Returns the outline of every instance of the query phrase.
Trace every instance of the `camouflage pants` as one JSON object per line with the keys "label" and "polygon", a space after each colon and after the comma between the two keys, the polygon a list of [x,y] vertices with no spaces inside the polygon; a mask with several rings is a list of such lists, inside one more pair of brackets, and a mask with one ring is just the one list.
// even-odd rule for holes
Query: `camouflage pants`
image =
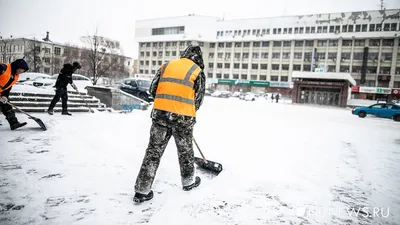
{"label": "camouflage pants", "polygon": [[194,183],[194,156],[192,138],[194,122],[193,121],[177,120],[159,120],[153,119],[152,126],[150,132],[150,139],[135,185],[135,191],[142,194],[146,194],[150,192],[162,156],[171,136],[174,136],[175,142],[177,147],[180,169],[182,185],[185,186],[190,185]]}

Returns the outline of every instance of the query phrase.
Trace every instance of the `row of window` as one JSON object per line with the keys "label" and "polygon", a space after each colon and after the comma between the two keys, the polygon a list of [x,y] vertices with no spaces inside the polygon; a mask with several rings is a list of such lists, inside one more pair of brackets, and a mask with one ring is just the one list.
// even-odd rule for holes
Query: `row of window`
{"label": "row of window", "polygon": [[217,31],[216,35],[217,37],[224,36],[242,36],[242,37],[251,35],[256,36],[260,36],[274,34],[298,34],[329,33],[337,33],[344,32],[342,33],[353,32],[370,32],[391,31],[398,31],[398,23],[385,23],[383,24],[361,24],[353,25],[355,24],[337,25],[315,26],[298,27],[292,28],[293,27],[283,28],[277,28],[255,29],[237,30]]}
{"label": "row of window", "polygon": [[[372,87],[382,87],[387,88],[389,87],[389,83],[388,82],[384,82],[378,81],[378,83],[377,84],[376,80],[365,80],[367,81],[363,84],[360,84],[360,79],[355,79],[357,85],[361,86]],[[393,86],[393,88],[400,88],[400,81],[394,81]]]}
{"label": "row of window", "polygon": [[[140,45],[141,48],[147,47],[148,48],[152,46],[152,47],[157,48],[155,47],[163,48],[164,46],[164,42],[141,42]],[[165,42],[165,47],[176,47],[178,44],[177,40],[172,42]],[[193,42],[189,41],[180,41],[179,44],[180,47],[184,47],[188,46]],[[204,42],[198,42],[199,46],[202,47],[204,46]]]}
{"label": "row of window", "polygon": [[[247,80],[249,76],[246,74],[241,74],[239,78],[239,74],[233,74],[231,78],[230,75],[231,74],[225,74],[217,73],[216,76],[216,78],[221,79],[238,79]],[[279,76],[270,76],[270,81],[275,81],[288,82],[288,76],[280,76],[280,80],[279,81]],[[261,75],[260,74],[259,79],[257,75],[250,75],[250,80],[262,80],[265,81],[267,80],[267,76],[265,75]],[[208,73],[207,76],[207,78],[213,78],[213,74],[212,73]]]}
{"label": "row of window", "polygon": [[[228,42],[210,43],[210,48],[214,48],[218,45],[218,48],[231,48],[232,46],[240,48],[241,47],[247,48],[251,47],[255,48],[260,47],[269,47],[271,42],[272,42],[273,47],[291,47],[292,41],[254,41],[256,42]],[[343,40],[342,45],[343,47],[348,46],[358,46],[363,47],[367,44],[365,39],[355,39],[353,45],[353,40]],[[314,47],[314,40],[294,40],[294,47],[304,47],[302,46],[310,47]],[[329,46],[334,47],[338,46],[338,40],[317,40],[317,46],[321,47],[325,46]],[[382,42],[382,46],[387,46],[389,47],[394,46],[394,39],[383,39]],[[369,46],[371,47],[376,46],[380,46],[381,40],[379,39],[369,39]]]}
{"label": "row of window", "polygon": [[152,30],[152,35],[168,35],[179,34],[183,34],[185,30],[185,27],[183,26],[178,26],[176,27],[172,27],[154,28]]}

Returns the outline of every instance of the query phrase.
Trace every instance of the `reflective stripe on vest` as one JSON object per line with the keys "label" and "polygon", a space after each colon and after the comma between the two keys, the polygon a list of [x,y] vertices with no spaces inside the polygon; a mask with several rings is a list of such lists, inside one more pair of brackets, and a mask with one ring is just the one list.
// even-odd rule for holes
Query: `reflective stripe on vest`
{"label": "reflective stripe on vest", "polygon": [[189,104],[194,104],[194,101],[190,99],[179,97],[181,96],[177,96],[165,94],[156,94],[156,98],[160,98],[172,100],[181,102]]}
{"label": "reflective stripe on vest", "polygon": [[[198,67],[195,63],[189,70],[186,74],[184,80],[182,80],[175,78],[167,78],[161,77],[160,82],[169,82],[182,84],[190,87],[193,88],[194,84],[190,82],[189,83],[189,79],[191,75]],[[161,76],[162,76],[164,72],[166,67],[167,67],[168,63],[163,67],[163,68]]]}
{"label": "reflective stripe on vest", "polygon": [[18,81],[19,76],[17,75],[12,75],[11,70],[11,66],[10,64],[6,64],[7,69],[6,70],[1,76],[0,74],[0,92],[4,91],[8,89]]}

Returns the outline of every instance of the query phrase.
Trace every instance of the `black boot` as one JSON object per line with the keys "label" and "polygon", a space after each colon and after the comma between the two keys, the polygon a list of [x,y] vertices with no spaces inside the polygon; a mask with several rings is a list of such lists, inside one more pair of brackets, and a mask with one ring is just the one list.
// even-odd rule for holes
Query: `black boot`
{"label": "black boot", "polygon": [[28,124],[26,122],[20,123],[16,117],[15,116],[15,112],[13,110],[9,110],[4,113],[10,125],[11,130],[15,130],[16,129],[24,126]]}
{"label": "black boot", "polygon": [[50,109],[47,110],[49,111],[47,111],[49,115],[53,115],[54,113],[54,111]]}
{"label": "black boot", "polygon": [[63,115],[67,115],[72,116],[72,114],[71,114],[67,111],[62,111],[61,115],[62,114]]}
{"label": "black boot", "polygon": [[183,187],[184,192],[185,191],[189,191],[193,189],[194,187],[198,187],[200,185],[201,181],[200,177],[196,176],[195,178],[195,182],[193,184],[186,186]]}
{"label": "black boot", "polygon": [[135,195],[133,199],[134,202],[139,203],[146,201],[147,201],[151,200],[154,196],[154,195],[153,191],[150,191],[147,195],[138,193],[135,193]]}

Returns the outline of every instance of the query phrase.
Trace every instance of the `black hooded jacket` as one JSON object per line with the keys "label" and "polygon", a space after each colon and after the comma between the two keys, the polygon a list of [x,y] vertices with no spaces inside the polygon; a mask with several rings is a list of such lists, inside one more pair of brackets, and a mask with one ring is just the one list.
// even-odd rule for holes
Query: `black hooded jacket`
{"label": "black hooded jacket", "polygon": [[68,64],[64,64],[63,68],[61,69],[56,82],[55,87],[58,88],[66,88],[68,84],[73,84],[72,75],[75,71],[73,70],[75,69],[73,65],[69,63]]}

